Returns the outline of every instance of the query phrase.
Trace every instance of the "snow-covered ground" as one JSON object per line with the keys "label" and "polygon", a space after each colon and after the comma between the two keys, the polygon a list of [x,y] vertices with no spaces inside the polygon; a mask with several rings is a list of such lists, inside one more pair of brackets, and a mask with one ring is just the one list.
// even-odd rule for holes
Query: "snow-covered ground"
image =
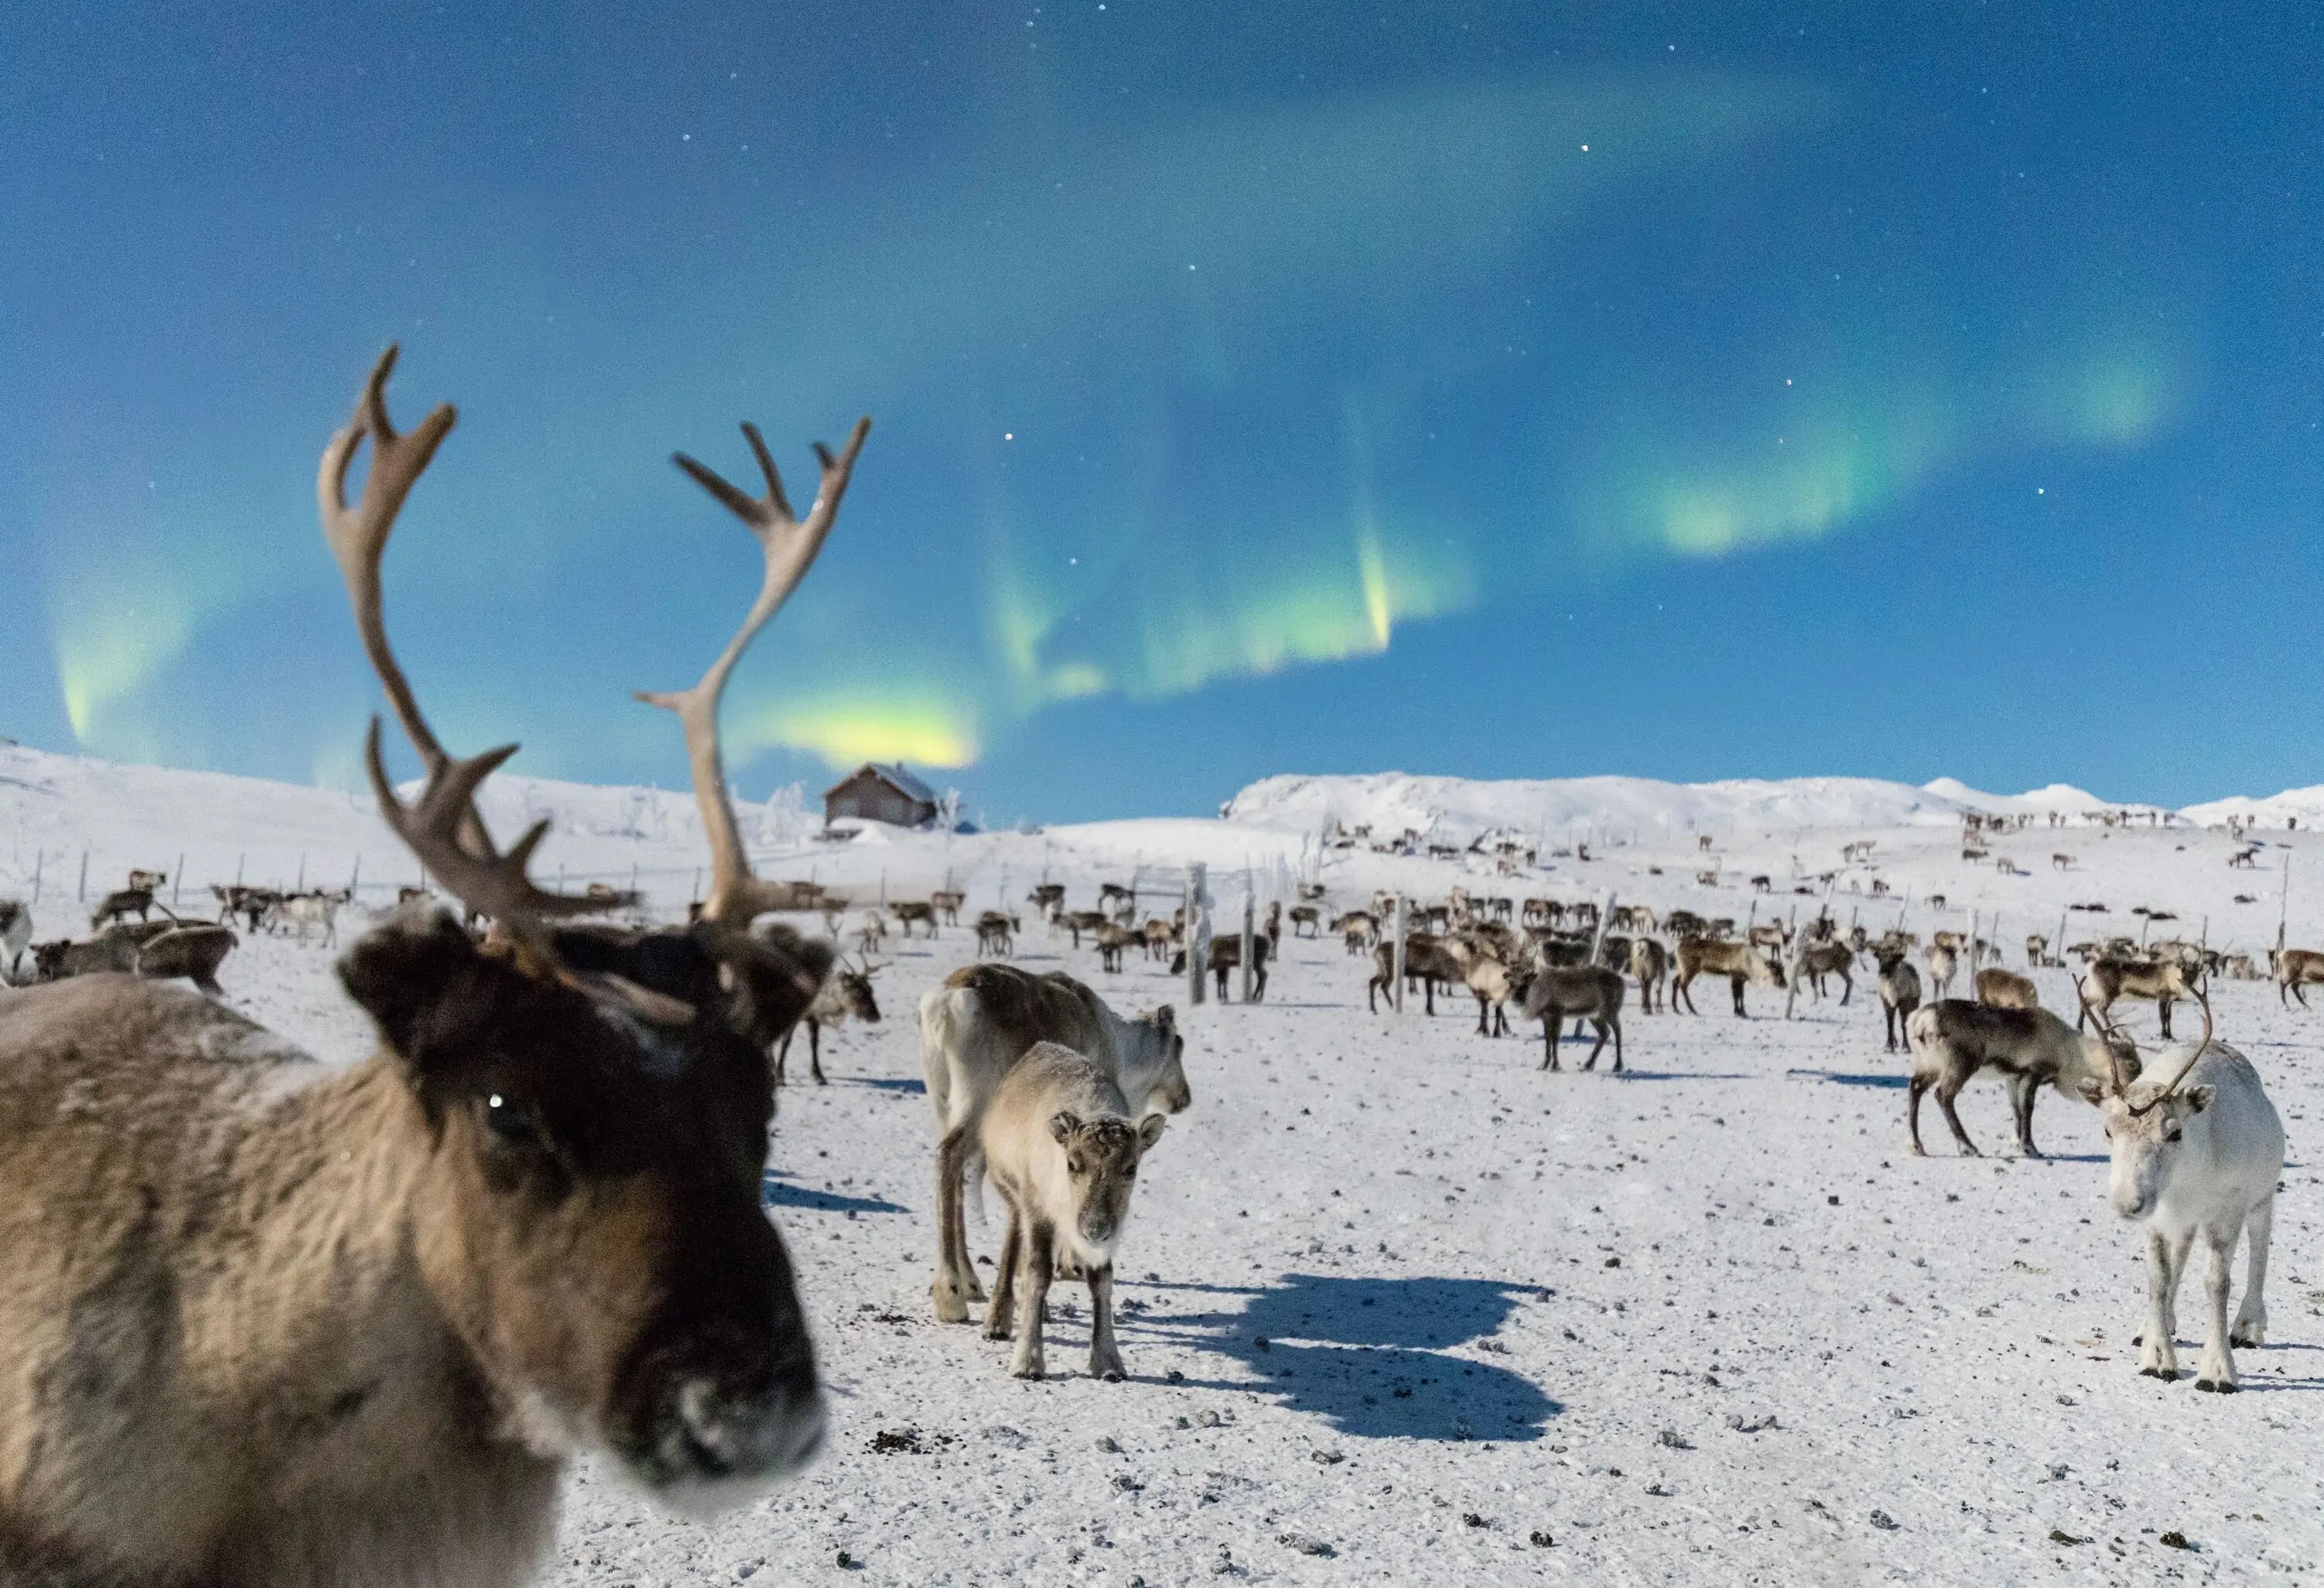
{"label": "snow-covered ground", "polygon": [[[2259,1066],[2291,1132],[2270,1293],[2273,1345],[2238,1353],[2247,1394],[2214,1398],[2135,1373],[2144,1277],[2133,1234],[2107,1209],[2096,1113],[2045,1094],[2034,1126],[2048,1159],[2016,1159],[1999,1085],[1976,1082],[1961,1113],[1989,1159],[1957,1159],[1932,1109],[1925,1160],[1906,1152],[1901,1062],[1882,1053],[1877,1002],[1808,1004],[1787,1024],[1779,994],[1754,992],[1752,1018],[1628,1014],[1625,1075],[1540,1072],[1540,1041],[1477,1038],[1473,1007],[1368,1014],[1365,965],[1331,939],[1289,942],[1265,1002],[1187,1009],[1184,984],[1138,958],[1118,977],[1028,923],[1022,963],[1084,976],[1125,1010],[1180,1005],[1196,1096],[1149,1159],[1121,1261],[1126,1384],[1082,1378],[1086,1298],[1060,1285],[1047,1383],[1011,1380],[1001,1348],[930,1317],[931,1136],[911,1012],[920,993],[971,955],[965,931],[889,947],[881,1024],[828,1040],[829,1085],[783,1093],[768,1200],[792,1251],[833,1390],[834,1438],[821,1463],[775,1497],[708,1528],[660,1516],[595,1469],[578,1475],[549,1580],[562,1584],[776,1582],[1177,1583],[1232,1575],[1291,1583],[1958,1583],[2264,1579],[2324,1565],[2324,1209],[2310,1143],[2324,1011],[2283,1011],[2266,983],[2218,983],[2218,1030]],[[1139,876],[1159,910],[1193,858],[1231,916],[1246,866],[1262,896],[1305,866],[1344,904],[1380,886],[1629,900],[1737,917],[1819,906],[1841,845],[1870,837],[1875,859],[1829,883],[1834,913],[1923,928],[2001,917],[2004,941],[2053,929],[2067,903],[2104,902],[2072,935],[2141,930],[2133,905],[2172,911],[2169,929],[2256,952],[2274,942],[2284,857],[2315,841],[2272,829],[2257,871],[2229,869],[2224,832],[2038,825],[1994,845],[2030,875],[1960,859],[1957,796],[1928,789],[1858,799],[1835,780],[1753,794],[1726,815],[1639,783],[1603,808],[1567,808],[1598,842],[1535,874],[1495,879],[1488,863],[1318,851],[1316,811],[1238,799],[1238,817],[779,850],[760,869],[906,897],[952,875],[982,909],[1049,873],[1087,905],[1098,882]],[[336,882],[359,850],[382,891],[411,876],[370,815],[337,795],[6,752],[0,801],[25,879],[42,853],[43,936],[71,925],[79,852],[92,850],[91,893],[134,863],[288,880],[298,855]],[[537,784],[496,795],[495,823],[556,810],[548,871],[648,880],[664,912],[683,902],[699,840],[685,798]],[[325,1054],[354,1057],[366,1039],[318,947],[258,937],[224,967],[232,1001]],[[2324,872],[2292,862],[2290,940],[2324,945]],[[2071,1007],[2063,972],[2039,972],[2052,1007]],[[1450,792],[1505,822],[1474,786]]]}

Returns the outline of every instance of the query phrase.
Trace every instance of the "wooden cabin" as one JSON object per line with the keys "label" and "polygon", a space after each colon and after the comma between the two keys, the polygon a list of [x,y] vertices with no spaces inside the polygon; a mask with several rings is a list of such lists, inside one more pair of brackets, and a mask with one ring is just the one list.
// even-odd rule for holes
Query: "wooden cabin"
{"label": "wooden cabin", "polygon": [[936,820],[940,805],[933,789],[899,765],[869,762],[825,791],[825,797],[826,824],[847,818],[877,821],[899,826],[917,827]]}

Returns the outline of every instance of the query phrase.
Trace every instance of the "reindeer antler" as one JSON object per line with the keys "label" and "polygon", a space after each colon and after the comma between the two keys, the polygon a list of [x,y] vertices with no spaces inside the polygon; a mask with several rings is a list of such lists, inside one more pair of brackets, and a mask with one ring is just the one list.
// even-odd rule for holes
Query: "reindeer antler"
{"label": "reindeer antler", "polygon": [[[342,571],[364,647],[429,775],[419,802],[408,808],[394,794],[383,764],[379,720],[374,716],[366,742],[366,761],[383,817],[449,892],[546,955],[546,945],[532,924],[541,919],[596,913],[631,901],[631,895],[584,898],[543,892],[530,882],[524,867],[549,823],[537,823],[505,856],[499,853],[474,808],[475,790],[518,747],[512,743],[465,760],[450,757],[429,728],[391,647],[384,629],[381,575],[383,553],[401,505],[457,418],[452,404],[438,405],[413,431],[399,434],[388,418],[384,392],[400,349],[391,344],[372,371],[349,424],[333,436],[322,454],[317,485],[323,531]],[[346,478],[355,452],[365,438],[373,444],[373,459],[360,501],[351,509],[346,500]]]}
{"label": "reindeer antler", "polygon": [[2194,1046],[2194,1050],[2172,1080],[2144,1104],[2130,1110],[2135,1114],[2145,1114],[2176,1093],[2194,1066],[2209,1049],[2214,1029],[2207,988],[2195,994],[2204,1019],[2203,1034]]}
{"label": "reindeer antler", "polygon": [[804,520],[794,516],[774,463],[755,425],[746,422],[741,427],[766,480],[766,495],[752,499],[687,454],[674,454],[673,461],[743,522],[761,545],[766,563],[761,588],[740,628],[696,686],[681,692],[638,692],[639,700],[671,710],[680,720],[689,756],[690,769],[713,863],[710,893],[702,911],[704,919],[740,929],[773,905],[778,896],[752,875],[741,839],[724,774],[717,719],[724,688],[741,655],[807,573],[831,528],[872,421],[859,420],[837,458],[821,443],[814,444],[822,474],[817,494]]}

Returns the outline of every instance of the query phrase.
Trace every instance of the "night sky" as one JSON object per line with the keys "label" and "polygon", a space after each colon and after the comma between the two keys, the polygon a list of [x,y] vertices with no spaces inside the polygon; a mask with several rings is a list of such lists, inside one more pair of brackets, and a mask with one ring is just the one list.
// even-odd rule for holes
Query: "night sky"
{"label": "night sky", "polygon": [[751,479],[738,420],[759,423],[804,503],[813,441],[875,420],[844,512],[817,568],[735,679],[725,733],[741,793],[899,757],[992,822],[1200,811],[1271,771],[1937,777],[2011,790],[2055,780],[2169,803],[2319,781],[2318,612],[2324,609],[2324,12],[2310,6],[1233,4],[94,6],[0,3],[0,661],[14,685],[0,731],[38,746],[345,785],[375,700],[314,514],[314,463],[383,343],[399,339],[398,418],[455,400],[463,418],[405,511],[386,568],[390,623],[438,729],[456,752],[521,738],[521,771],[682,785],[677,729],[630,692],[690,684],[747,606],[758,573],[750,537],[667,461],[677,448]]}

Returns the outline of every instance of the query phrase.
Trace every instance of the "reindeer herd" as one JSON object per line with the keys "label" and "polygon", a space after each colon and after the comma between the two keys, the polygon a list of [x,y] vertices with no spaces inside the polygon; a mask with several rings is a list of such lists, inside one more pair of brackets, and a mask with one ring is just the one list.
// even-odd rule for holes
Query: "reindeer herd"
{"label": "reindeer herd", "polygon": [[[527,872],[546,820],[503,847],[475,797],[514,745],[457,757],[437,738],[389,642],[382,559],[399,511],[455,423],[449,404],[400,433],[386,411],[391,346],[320,459],[318,507],[362,646],[425,777],[415,801],[396,795],[374,718],[364,759],[383,818],[457,908],[408,899],[344,950],[337,975],[377,1038],[360,1063],[324,1066],[211,997],[236,921],[333,938],[343,895],[219,890],[220,921],[150,920],[163,878],[142,875],[102,902],[88,941],[32,945],[29,910],[0,900],[0,942],[42,982],[0,999],[0,1584],[516,1584],[549,1548],[564,1468],[592,1450],[672,1508],[702,1515],[738,1505],[811,1459],[825,1435],[824,1392],[792,1265],[761,1198],[774,1099],[799,1023],[817,1083],[824,1029],[881,1018],[872,984],[881,939],[961,926],[962,893],[890,904],[858,923],[856,965],[772,917],[834,901],[752,873],[727,791],[717,715],[730,673],[810,568],[834,523],[870,424],[861,420],[798,515],[755,427],[742,427],[765,484],[753,496],[684,454],[676,463],[754,536],[764,574],[739,628],[692,688],[638,697],[678,718],[710,856],[708,895],[683,925],[606,924],[627,893],[545,891]],[[1858,956],[1874,960],[1882,1006],[1913,1049],[1909,1128],[1928,1089],[1968,1153],[1952,1100],[1981,1068],[2006,1076],[2029,1154],[2033,1093],[2049,1084],[2098,1107],[2113,1146],[2112,1201],[2147,1230],[2153,1284],[2142,1369],[2170,1377],[2176,1284],[2199,1234],[2213,1260],[2200,1388],[2236,1388],[2230,1347],[2264,1338],[2266,1242],[2282,1131],[2250,1064],[2212,1037],[2202,963],[2092,960],[2080,1033],[2003,978],[1977,978],[1978,1002],[1944,996],[1966,944],[1930,943],[1937,1000],[1923,1006],[1909,940],[1748,928],[1690,915],[1452,895],[1395,951],[1379,929],[1400,901],[1380,897],[1330,923],[1374,967],[1369,992],[1470,992],[1484,1035],[1539,1020],[1552,1070],[1566,1020],[1589,1021],[1620,1072],[1627,975],[1644,1010],[1694,1009],[1693,982],[1725,978],[1740,1017],[1748,987],[1851,992]],[[995,909],[973,921],[979,956],[919,1000],[917,1024],[936,1128],[934,1316],[1010,1343],[1010,1372],[1041,1379],[1050,1283],[1078,1278],[1091,1294],[1090,1376],[1126,1376],[1112,1316],[1113,1267],[1144,1160],[1194,1099],[1172,1008],[1125,1018],[1082,980],[1010,964],[1020,919]],[[1102,970],[1205,952],[1223,999],[1244,936],[1191,937],[1183,916],[1138,918],[1136,892],[1115,885],[1079,914],[1048,884],[1028,900],[1051,930],[1090,941]],[[2198,1003],[2204,1037],[2146,1066],[2108,1013],[2122,998]],[[1007,1214],[990,1298],[967,1246],[964,1196],[989,1180]],[[1325,929],[1317,889],[1250,935],[1254,998],[1284,940]],[[2253,1256],[2243,1306],[2228,1325],[2227,1264],[2246,1233]],[[2324,980],[2324,956],[2281,956],[2282,989]],[[350,467],[367,448],[369,469],[350,504]]]}

